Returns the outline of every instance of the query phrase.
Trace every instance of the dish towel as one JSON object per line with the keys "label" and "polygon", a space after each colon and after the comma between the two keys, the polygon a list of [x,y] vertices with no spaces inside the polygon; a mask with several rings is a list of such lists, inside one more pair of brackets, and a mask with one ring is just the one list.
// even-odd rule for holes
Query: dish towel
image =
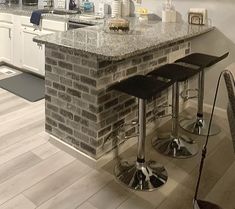
{"label": "dish towel", "polygon": [[33,11],[30,19],[30,23],[32,23],[36,25],[40,25],[41,15],[42,15],[42,11],[38,10],[34,11]]}

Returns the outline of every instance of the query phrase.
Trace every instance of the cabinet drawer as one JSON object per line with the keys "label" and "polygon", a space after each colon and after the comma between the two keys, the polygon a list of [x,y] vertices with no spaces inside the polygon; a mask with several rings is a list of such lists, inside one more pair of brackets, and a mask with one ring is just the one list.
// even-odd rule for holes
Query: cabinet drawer
{"label": "cabinet drawer", "polygon": [[[41,29],[49,30],[53,32],[60,31],[65,31],[66,29],[66,23],[62,21],[58,21],[43,19],[42,17],[41,22],[40,29],[43,28]],[[30,23],[30,17],[28,17],[22,16],[21,19],[21,24],[22,26],[26,26],[33,27],[33,25],[34,24]]]}
{"label": "cabinet drawer", "polygon": [[42,28],[46,30],[55,31],[65,31],[66,29],[66,23],[62,21],[56,21],[44,19],[42,21]]}
{"label": "cabinet drawer", "polygon": [[0,13],[0,21],[3,22],[8,23],[12,23],[13,21],[13,15],[9,14]]}
{"label": "cabinet drawer", "polygon": [[30,17],[25,16],[21,16],[21,25],[24,26],[28,26],[33,27],[33,25],[34,24],[30,23]]}

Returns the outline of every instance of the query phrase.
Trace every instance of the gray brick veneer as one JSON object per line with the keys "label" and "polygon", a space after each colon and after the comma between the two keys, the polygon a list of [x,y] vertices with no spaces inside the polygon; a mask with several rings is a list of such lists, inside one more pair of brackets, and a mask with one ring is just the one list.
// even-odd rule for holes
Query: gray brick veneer
{"label": "gray brick veneer", "polygon": [[[45,127],[47,132],[92,157],[97,159],[113,148],[117,142],[115,135],[122,124],[128,123],[137,118],[137,103],[136,98],[117,92],[106,89],[115,82],[127,78],[136,74],[146,74],[155,68],[168,62],[170,53],[181,50],[185,54],[190,53],[190,42],[181,42],[170,46],[138,56],[119,61],[112,61],[98,60],[95,56],[83,54],[70,49],[54,47],[53,45],[47,45],[46,50],[46,71],[45,75],[46,93],[46,123]],[[168,109],[159,106],[168,103],[168,91],[166,91],[147,102],[147,121],[152,122],[157,118],[153,115],[156,108],[159,115],[165,114]],[[136,132],[136,127],[127,126],[124,130],[128,135]]]}

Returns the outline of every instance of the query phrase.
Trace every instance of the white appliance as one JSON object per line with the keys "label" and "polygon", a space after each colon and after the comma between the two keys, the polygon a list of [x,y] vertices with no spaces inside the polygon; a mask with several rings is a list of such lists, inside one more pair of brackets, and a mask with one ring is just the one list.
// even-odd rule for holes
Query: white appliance
{"label": "white appliance", "polygon": [[115,17],[120,17],[121,15],[121,1],[119,0],[113,0],[112,3],[112,15],[110,16]]}
{"label": "white appliance", "polygon": [[109,11],[108,12],[109,8],[108,4],[102,2],[100,3],[99,3],[98,7],[98,11],[97,12],[100,17],[105,17],[106,13],[107,15]]}
{"label": "white appliance", "polygon": [[122,17],[126,17],[130,16],[130,0],[122,0],[121,12],[122,16]]}
{"label": "white appliance", "polygon": [[54,8],[57,9],[64,9],[69,10],[69,0],[54,0]]}
{"label": "white appliance", "polygon": [[172,3],[172,0],[166,0],[164,4],[163,3],[162,18],[162,22],[176,22],[177,14],[177,12],[176,12],[174,7]]}

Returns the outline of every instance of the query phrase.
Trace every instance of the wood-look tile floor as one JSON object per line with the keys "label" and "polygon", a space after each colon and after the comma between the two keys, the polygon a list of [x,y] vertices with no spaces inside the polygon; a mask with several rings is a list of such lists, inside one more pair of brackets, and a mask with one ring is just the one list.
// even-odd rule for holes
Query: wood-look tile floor
{"label": "wood-look tile floor", "polygon": [[[158,161],[165,165],[168,171],[169,177],[167,184],[153,192],[138,192],[127,189],[118,184],[115,180],[112,173],[115,160],[109,163],[99,170],[92,168],[49,143],[49,137],[44,131],[44,100],[34,103],[30,103],[0,88],[0,209],[115,209],[192,209],[192,202],[193,192],[198,171],[197,172],[200,155],[190,159],[182,160],[178,160],[165,157],[157,153],[151,148],[150,143],[147,144],[148,153],[147,157]],[[228,127],[226,119],[217,119],[223,131],[217,136],[210,138],[209,151],[209,155],[206,161],[206,167],[203,175],[200,193],[200,197],[207,199],[221,205],[225,209],[235,209],[235,157],[229,137]],[[135,156],[136,151],[136,147],[134,146],[121,155],[121,158]],[[203,136],[196,139],[202,145],[204,140]],[[153,134],[147,138],[153,137]]]}

